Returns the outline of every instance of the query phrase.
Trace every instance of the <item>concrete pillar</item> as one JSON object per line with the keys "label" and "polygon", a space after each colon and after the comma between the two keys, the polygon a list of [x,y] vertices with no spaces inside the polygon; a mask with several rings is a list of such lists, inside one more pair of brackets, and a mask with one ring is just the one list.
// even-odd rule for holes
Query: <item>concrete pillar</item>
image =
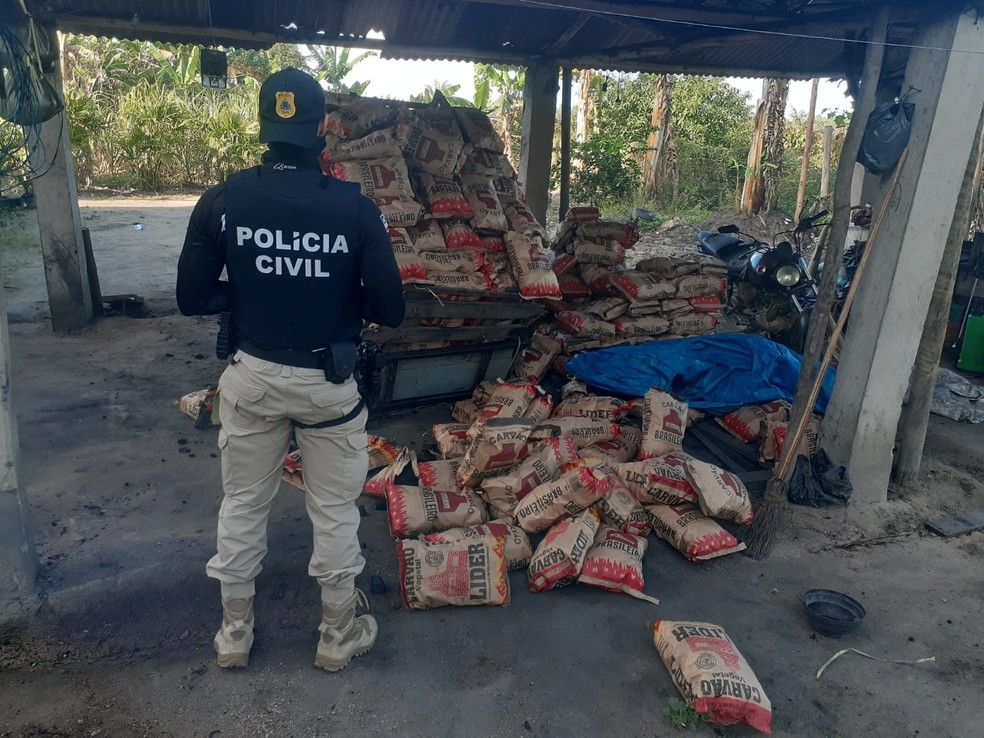
{"label": "concrete pillar", "polygon": [[[912,101],[917,105],[908,156],[858,292],[832,398],[823,427],[823,443],[834,462],[849,466],[858,503],[885,501],[900,411],[924,324],[984,97],[984,76],[980,72],[980,54],[984,52],[984,29],[972,12],[952,16],[921,29],[910,58],[903,89],[916,88]],[[958,49],[974,53],[938,51],[933,48]],[[876,210],[884,192],[875,201]],[[880,187],[887,188],[887,176]]]}
{"label": "concrete pillar", "polygon": [[38,563],[25,497],[19,483],[18,470],[18,440],[15,415],[11,406],[9,336],[2,286],[0,286],[0,620],[23,613],[34,594]]}
{"label": "concrete pillar", "polygon": [[[43,172],[33,183],[36,201],[42,253],[53,329],[57,331],[73,330],[84,327],[94,316],[86,264],[74,169],[66,115],[60,114],[35,128],[26,130],[32,165],[36,171]],[[62,98],[63,92],[60,65],[56,59],[46,77]]]}
{"label": "concrete pillar", "polygon": [[525,188],[528,207],[541,224],[545,224],[549,197],[549,182],[553,143],[554,125],[556,114],[558,83],[558,66],[549,63],[533,62],[527,68],[525,85],[519,177]]}

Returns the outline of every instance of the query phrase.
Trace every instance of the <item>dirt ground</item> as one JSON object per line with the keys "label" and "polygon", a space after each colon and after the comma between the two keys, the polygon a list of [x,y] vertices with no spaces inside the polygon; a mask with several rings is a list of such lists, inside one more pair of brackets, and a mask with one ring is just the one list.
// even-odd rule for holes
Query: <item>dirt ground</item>
{"label": "dirt ground", "polygon": [[[630,266],[644,259],[659,255],[674,255],[690,253],[697,250],[697,233],[703,230],[714,231],[723,225],[736,224],[741,231],[762,241],[771,244],[776,236],[792,229],[794,225],[791,217],[783,213],[777,212],[752,216],[737,214],[730,208],[723,208],[714,212],[702,223],[692,223],[670,220],[654,230],[644,230],[638,242],[628,256]],[[814,246],[813,232],[803,237],[802,246],[805,253],[811,254]],[[780,239],[790,240],[791,236],[787,234]]]}
{"label": "dirt ground", "polygon": [[[22,471],[42,563],[42,606],[34,618],[0,627],[0,736],[116,737],[313,736],[668,736],[678,734],[662,712],[676,692],[646,630],[654,619],[696,619],[721,624],[737,642],[773,701],[775,735],[808,738],[962,738],[984,735],[980,699],[984,668],[984,532],[944,540],[923,531],[926,518],[984,507],[984,428],[932,418],[924,483],[880,505],[821,511],[797,509],[772,555],[762,563],[738,555],[696,566],[654,537],[644,565],[648,591],[663,600],[660,606],[577,586],[535,596],[527,591],[523,572],[511,574],[513,600],[509,608],[467,608],[408,613],[399,604],[395,554],[384,512],[363,498],[366,573],[381,575],[390,591],[369,597],[382,631],[376,648],[337,676],[313,668],[319,613],[317,587],[306,574],[311,534],[300,492],[285,484],[270,516],[270,553],[258,582],[256,643],[248,670],[229,673],[216,668],[210,642],[220,619],[217,586],[203,574],[212,551],[220,488],[215,430],[199,431],[170,404],[180,395],[214,381],[223,367],[213,356],[214,320],[179,317],[171,293],[178,252],[192,201],[184,200],[84,202],[104,292],[135,292],[147,298],[149,318],[103,318],[79,334],[53,335],[45,319],[43,275],[28,223],[1,233],[13,356],[12,390],[20,428]],[[798,597],[810,587],[838,589],[858,598],[869,612],[859,631],[840,640],[820,637],[806,623]],[[418,443],[432,422],[447,420],[447,405],[372,420],[370,430],[400,442]],[[816,680],[815,671],[834,653],[849,646],[891,660],[936,656],[936,662],[910,667],[845,655]],[[697,736],[752,735],[748,730],[702,725]]]}

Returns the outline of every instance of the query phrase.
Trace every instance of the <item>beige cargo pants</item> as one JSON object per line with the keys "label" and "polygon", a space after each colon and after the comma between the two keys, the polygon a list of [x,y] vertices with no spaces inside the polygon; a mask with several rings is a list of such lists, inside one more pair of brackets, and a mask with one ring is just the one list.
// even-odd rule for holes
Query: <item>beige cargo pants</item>
{"label": "beige cargo pants", "polygon": [[[223,600],[250,597],[255,593],[254,580],[260,572],[267,549],[267,525],[271,507],[281,483],[282,462],[288,450],[292,419],[307,426],[338,418],[355,409],[360,397],[354,379],[340,385],[327,382],[322,370],[292,367],[262,360],[239,351],[219,380],[221,427],[219,433],[224,497],[219,513],[216,555],[207,563],[207,574],[221,582]],[[366,424],[367,413],[364,409],[355,419],[333,427],[318,429],[296,429],[296,437],[302,456],[306,506],[313,528],[313,551],[308,572],[321,584],[323,601],[338,605],[352,595],[355,579],[365,565],[358,539],[360,515],[355,502],[363,487],[368,468]]]}

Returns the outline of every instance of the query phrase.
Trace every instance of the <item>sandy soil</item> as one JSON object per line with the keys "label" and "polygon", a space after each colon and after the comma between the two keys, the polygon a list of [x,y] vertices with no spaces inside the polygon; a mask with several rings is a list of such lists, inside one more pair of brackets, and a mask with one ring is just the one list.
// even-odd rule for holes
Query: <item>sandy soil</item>
{"label": "sandy soil", "polygon": [[[173,295],[176,266],[191,210],[197,200],[196,196],[178,195],[155,199],[137,198],[114,199],[106,198],[81,198],[80,209],[84,223],[90,230],[103,295],[135,293],[144,297],[153,315],[176,313]],[[8,315],[11,322],[31,322],[47,317],[47,303],[44,276],[38,257],[36,211],[21,211],[11,223],[0,229],[4,250],[0,263],[4,277]]]}
{"label": "sandy soil", "polygon": [[[984,497],[984,429],[933,419],[925,483],[880,505],[842,510],[796,510],[771,558],[759,563],[740,555],[695,566],[655,538],[645,566],[648,590],[662,600],[660,607],[580,586],[535,596],[526,591],[523,573],[512,574],[512,606],[408,613],[400,609],[395,556],[384,513],[367,499],[363,530],[368,574],[381,574],[390,591],[370,598],[382,632],[375,650],[336,676],[312,668],[319,616],[317,587],[305,574],[311,539],[301,493],[285,484],[270,516],[270,554],[258,583],[257,638],[249,670],[229,674],[215,667],[210,641],[220,618],[217,586],[203,575],[212,550],[220,490],[214,431],[198,431],[171,406],[172,399],[215,380],[222,367],[212,356],[214,321],[178,317],[171,294],[175,264],[191,202],[85,202],[105,292],[137,292],[148,299],[150,318],[105,318],[75,335],[53,335],[43,318],[43,275],[27,226],[23,243],[3,251],[12,319],[13,391],[21,435],[22,469],[42,561],[43,605],[33,619],[0,628],[0,736],[277,736],[594,736],[618,734],[643,738],[676,734],[662,711],[675,690],[652,645],[646,625],[656,618],[707,620],[725,626],[753,666],[774,704],[776,735],[821,738],[924,736],[962,738],[984,734],[979,688],[984,676],[984,532],[945,541],[924,533],[926,517],[981,508]],[[838,641],[813,634],[803,616],[798,596],[812,586],[843,590],[864,602],[869,615],[857,633]],[[447,419],[448,408],[438,406],[371,421],[371,430],[402,442],[418,442],[432,422]],[[904,667],[845,655],[817,681],[814,673],[826,659],[846,646],[895,660],[936,656],[936,663]],[[696,736],[751,735],[748,731],[700,726]]]}

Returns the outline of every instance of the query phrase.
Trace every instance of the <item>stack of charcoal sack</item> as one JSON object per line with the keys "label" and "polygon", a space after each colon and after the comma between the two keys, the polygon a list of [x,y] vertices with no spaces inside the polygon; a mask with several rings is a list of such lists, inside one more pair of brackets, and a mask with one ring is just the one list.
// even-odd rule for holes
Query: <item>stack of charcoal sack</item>
{"label": "stack of charcoal sack", "polygon": [[524,203],[525,197],[514,170],[504,153],[504,145],[484,111],[444,104],[428,106],[327,93],[326,146],[322,155],[323,169],[339,179],[359,183],[364,195],[373,199],[385,216],[404,285],[424,284],[434,291],[452,290],[456,293],[511,292],[527,299],[546,298],[559,299],[561,293],[544,247],[546,232]]}
{"label": "stack of charcoal sack", "polygon": [[509,597],[507,569],[527,568],[527,588],[538,593],[576,582],[657,602],[645,592],[642,563],[651,531],[696,563],[739,551],[745,547],[714,518],[743,526],[754,516],[747,490],[736,476],[681,451],[687,421],[700,417],[674,396],[655,389],[633,401],[591,395],[581,382],[569,381],[555,397],[548,394],[538,383],[550,362],[519,357],[512,380],[480,383],[471,398],[454,405],[451,423],[434,425],[435,459],[424,461],[410,449],[366,483],[366,493],[386,498],[391,532],[396,539],[404,603],[410,610],[449,605],[507,604]]}
{"label": "stack of charcoal sack", "polygon": [[[791,405],[783,400],[777,400],[763,405],[744,406],[720,418],[716,418],[716,422],[736,438],[748,444],[758,444],[760,462],[776,462],[782,454],[790,417]],[[818,452],[823,416],[813,413],[807,425],[796,454],[811,458]]]}
{"label": "stack of charcoal sack", "polygon": [[718,325],[716,315],[725,307],[727,267],[719,260],[700,254],[684,257],[659,256],[639,261],[634,268],[627,268],[627,251],[638,241],[639,235],[632,223],[602,219],[596,206],[573,206],[560,226],[552,247],[555,254],[553,267],[564,299],[547,305],[556,314],[555,333],[561,337],[563,346],[561,365],[579,350],[666,338],[708,334]]}

